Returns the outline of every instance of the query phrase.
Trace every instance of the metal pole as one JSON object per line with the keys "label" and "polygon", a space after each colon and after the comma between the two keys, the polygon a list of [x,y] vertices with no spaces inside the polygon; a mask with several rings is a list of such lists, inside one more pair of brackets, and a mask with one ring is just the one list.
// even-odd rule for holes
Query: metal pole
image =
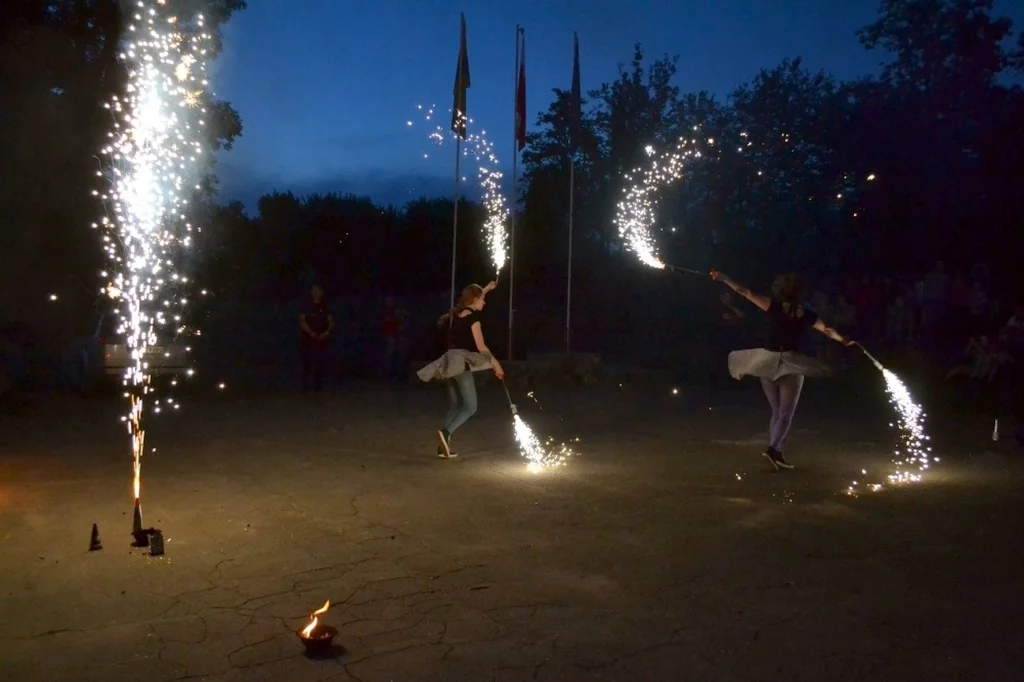
{"label": "metal pole", "polygon": [[456,292],[456,272],[457,238],[458,210],[460,182],[461,137],[457,135],[455,174],[454,206],[452,249],[451,282],[451,300],[450,307],[454,308]]}
{"label": "metal pole", "polygon": [[513,358],[514,292],[515,249],[516,208],[517,204],[518,115],[518,99],[520,60],[520,35],[522,30],[518,24],[516,30],[514,85],[513,107],[514,111],[512,170],[511,212],[510,217],[510,241],[509,264],[510,269],[509,284],[508,323],[508,335],[507,358],[511,362]]}
{"label": "metal pole", "polygon": [[569,223],[568,264],[567,289],[566,324],[565,330],[566,338],[566,351],[567,355],[571,354],[571,302],[572,268],[573,227],[574,185],[574,158],[572,158],[570,169]]}

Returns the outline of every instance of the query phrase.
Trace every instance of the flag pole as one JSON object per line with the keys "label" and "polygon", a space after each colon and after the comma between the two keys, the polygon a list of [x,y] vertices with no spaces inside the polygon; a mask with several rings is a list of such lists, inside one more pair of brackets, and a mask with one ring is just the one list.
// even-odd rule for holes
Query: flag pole
{"label": "flag pole", "polygon": [[458,212],[460,192],[460,178],[461,142],[467,133],[469,120],[466,114],[466,90],[470,84],[465,18],[463,13],[460,17],[460,44],[454,92],[454,101],[452,111],[452,128],[456,135],[456,151],[453,208],[453,221],[450,306],[454,308],[456,297],[456,271]]}
{"label": "flag pole", "polygon": [[573,225],[574,201],[574,166],[575,154],[570,158],[570,181],[569,204],[569,231],[568,254],[567,293],[566,316],[565,336],[566,340],[566,354],[571,355],[571,305],[572,271]]}
{"label": "flag pole", "polygon": [[458,205],[459,204],[460,184],[461,136],[457,134],[455,170],[453,225],[452,246],[451,269],[451,299],[450,307],[454,309],[456,286],[456,267],[457,245]]}
{"label": "flag pole", "polygon": [[517,205],[517,169],[518,147],[518,106],[520,59],[520,35],[523,30],[517,23],[516,28],[515,63],[514,68],[514,87],[513,106],[514,112],[512,170],[512,180],[510,222],[510,239],[509,262],[510,271],[509,282],[507,360],[511,362],[513,358],[514,296],[515,251],[516,209]]}
{"label": "flag pole", "polygon": [[574,31],[573,40],[573,71],[572,84],[570,92],[570,149],[569,220],[567,290],[565,332],[566,354],[571,355],[571,306],[574,208],[574,182],[575,160],[579,147],[581,131],[581,105],[578,36]]}

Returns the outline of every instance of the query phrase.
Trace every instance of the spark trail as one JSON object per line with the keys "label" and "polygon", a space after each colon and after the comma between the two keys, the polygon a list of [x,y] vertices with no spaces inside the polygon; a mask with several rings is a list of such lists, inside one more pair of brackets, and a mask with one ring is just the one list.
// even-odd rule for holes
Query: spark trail
{"label": "spark trail", "polygon": [[[891,486],[896,486],[919,482],[932,463],[931,448],[925,444],[930,440],[924,429],[925,414],[920,405],[916,403],[902,380],[895,374],[884,366],[862,346],[858,344],[859,348],[878,370],[882,373],[890,403],[896,411],[898,423],[891,425],[899,430],[899,442],[895,449],[892,459],[894,467],[887,479]],[[855,497],[861,489],[859,481],[853,481],[845,492]],[[877,491],[883,488],[882,483],[865,484],[868,490]],[[867,471],[862,469],[862,474],[867,475]]]}
{"label": "spark trail", "polygon": [[124,417],[130,437],[133,463],[133,489],[137,520],[141,488],[141,460],[145,447],[144,404],[153,394],[147,357],[161,330],[173,326],[173,334],[183,330],[181,312],[187,301],[180,294],[189,280],[176,272],[175,261],[181,250],[188,247],[196,228],[187,217],[190,193],[199,189],[196,178],[205,165],[203,144],[208,46],[211,38],[201,14],[183,21],[174,14],[166,0],[138,1],[126,18],[126,35],[120,59],[128,67],[128,80],[124,96],[115,96],[105,105],[114,119],[108,145],[102,150],[106,170],[98,172],[110,183],[105,192],[95,192],[107,209],[107,216],[93,227],[99,230],[111,265],[105,292],[119,303],[119,332],[124,334],[131,360],[123,379],[130,408]]}
{"label": "spark trail", "polygon": [[[477,134],[469,132],[464,142],[463,156],[475,159],[478,169],[478,179],[482,194],[486,217],[483,227],[485,241],[496,275],[500,273],[507,261],[508,253],[508,226],[510,210],[501,189],[503,174],[500,169],[500,162],[494,151],[494,144],[487,138],[486,129]],[[436,125],[428,135],[429,141],[438,146],[443,146],[446,142],[455,139],[455,133],[440,125]],[[435,112],[435,106],[417,105],[417,109],[423,114],[425,122],[431,123]],[[415,123],[409,119],[407,126],[412,127]],[[429,153],[424,153],[424,158],[429,158]],[[473,119],[469,118],[468,123],[473,124]]]}

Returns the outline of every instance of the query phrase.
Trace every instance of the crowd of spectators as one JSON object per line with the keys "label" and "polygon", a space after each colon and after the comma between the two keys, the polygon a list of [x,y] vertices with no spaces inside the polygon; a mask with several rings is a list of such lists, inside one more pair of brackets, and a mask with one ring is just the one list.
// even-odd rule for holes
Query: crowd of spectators
{"label": "crowd of spectators", "polygon": [[[870,346],[882,350],[912,349],[923,354],[933,366],[941,367],[950,380],[965,379],[986,382],[1016,378],[1016,361],[1024,356],[1024,307],[1017,301],[996,295],[987,267],[980,265],[950,274],[943,262],[937,262],[930,271],[919,276],[893,277],[863,276],[822,284],[811,294],[811,305],[820,316],[844,332]],[[844,349],[819,341],[819,352],[838,364],[844,364]]]}

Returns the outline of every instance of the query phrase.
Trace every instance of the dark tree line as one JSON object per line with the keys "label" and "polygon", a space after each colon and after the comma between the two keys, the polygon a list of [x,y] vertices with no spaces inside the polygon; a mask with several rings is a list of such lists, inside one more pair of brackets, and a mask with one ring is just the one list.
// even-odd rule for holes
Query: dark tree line
{"label": "dark tree line", "polygon": [[[854,272],[902,272],[921,269],[940,256],[954,263],[989,262],[994,272],[1012,273],[1024,244],[1017,224],[1024,208],[1024,89],[1011,83],[1024,72],[1024,40],[1007,19],[993,16],[990,0],[882,0],[876,21],[856,32],[865,49],[876,50],[883,65],[879,75],[843,83],[794,59],[763,70],[722,100],[706,92],[683,93],[675,86],[676,58],[649,59],[639,44],[615,77],[587,94],[575,167],[574,305],[584,326],[598,331],[619,325],[638,304],[637,293],[665,278],[624,253],[613,221],[627,173],[650,162],[645,149],[671,150],[682,136],[693,140],[703,158],[687,165],[682,180],[660,191],[658,229],[660,249],[667,261],[694,268],[722,267],[757,283],[781,269],[797,268],[812,276]],[[109,47],[121,30],[115,0],[27,1],[13,23],[5,21],[5,49],[18,54],[13,78],[4,77],[4,210],[22,229],[5,231],[5,249],[25,266],[3,273],[12,285],[43,290],[49,286],[29,264],[46,261],[48,278],[74,277],[92,288],[97,266],[91,232],[82,228],[96,208],[88,195],[90,163],[106,126],[96,109],[97,93],[117,91],[122,76]],[[447,292],[449,280],[452,207],[450,200],[421,199],[401,208],[379,206],[368,198],[330,195],[300,197],[276,193],[263,197],[250,218],[239,204],[215,205],[213,178],[202,210],[196,279],[219,296],[240,299],[293,299],[313,280],[337,294]],[[555,90],[550,105],[539,114],[523,155],[517,226],[517,284],[534,317],[557,320],[564,314],[571,120],[568,90]],[[459,283],[491,277],[481,235],[482,209],[471,202],[460,208]],[[228,145],[241,130],[237,113],[221,103],[215,145]],[[237,0],[222,0],[213,14],[221,22],[245,4]],[[52,136],[24,135],[43,121]]]}
{"label": "dark tree line", "polygon": [[[667,261],[694,268],[721,267],[760,282],[779,270],[795,268],[815,277],[854,272],[901,273],[924,269],[937,258],[964,265],[986,260],[996,272],[1012,273],[1024,243],[1018,230],[1024,173],[1024,90],[1009,83],[1024,70],[1024,46],[1008,19],[993,16],[989,0],[883,0],[876,21],[856,32],[862,44],[884,61],[880,75],[842,83],[825,72],[810,71],[798,57],[761,71],[722,100],[706,92],[682,93],[674,84],[678,61],[669,55],[650,61],[639,44],[615,78],[588,93],[575,165],[574,305],[584,325],[596,330],[617,326],[637,304],[636,294],[660,277],[623,252],[614,222],[625,174],[650,162],[645,149],[670,150],[684,136],[703,153],[701,160],[687,164],[683,179],[660,192],[657,236]],[[448,289],[451,201],[421,200],[399,210],[356,197],[318,196],[304,198],[276,194],[262,198],[257,216],[249,221],[235,204],[211,217],[204,280],[223,282],[239,295],[292,296],[306,283],[318,278],[340,292],[406,292]],[[517,241],[517,283],[534,316],[560,319],[565,305],[571,117],[568,90],[555,90],[553,102],[539,114],[523,155]],[[458,281],[487,277],[479,206],[462,211]]]}

